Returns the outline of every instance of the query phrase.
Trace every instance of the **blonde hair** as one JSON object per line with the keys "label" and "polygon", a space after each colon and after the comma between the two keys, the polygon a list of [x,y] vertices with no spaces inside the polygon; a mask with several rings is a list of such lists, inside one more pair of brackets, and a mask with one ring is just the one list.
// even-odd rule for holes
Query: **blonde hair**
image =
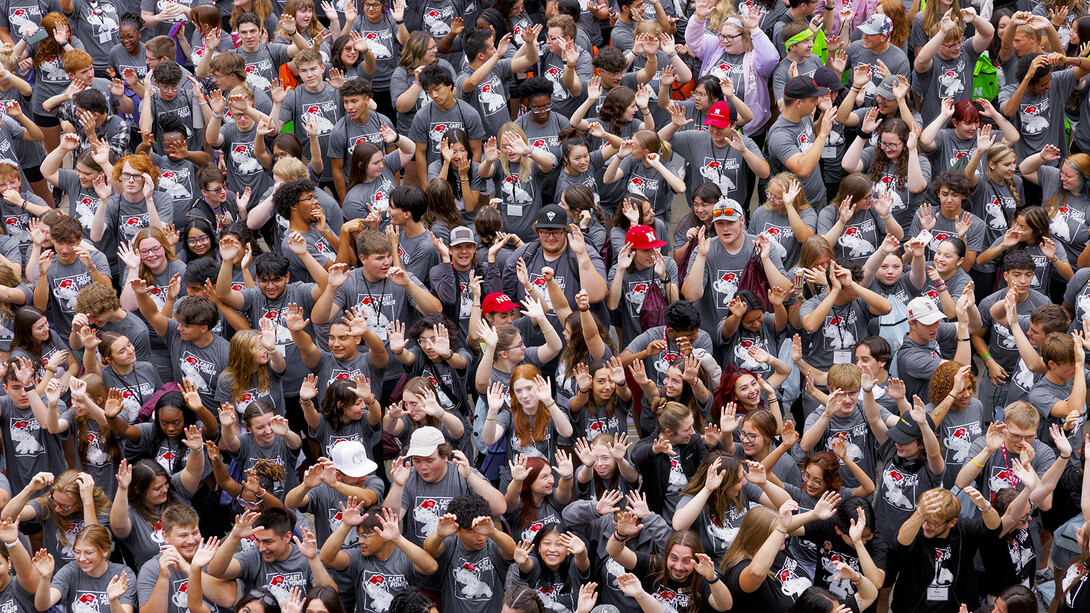
{"label": "blonde hair", "polygon": [[[929,2],[919,13],[922,27],[928,38],[934,35],[938,30],[940,26],[942,18],[945,12],[941,10],[941,3],[937,1]],[[960,27],[962,23],[959,0],[950,0],[951,4],[950,8],[954,21]]]}
{"label": "blonde hair", "polygon": [[273,164],[273,174],[286,180],[293,180],[309,178],[309,172],[306,166],[301,160],[289,156],[281,159]]}
{"label": "blonde hair", "polygon": [[672,156],[672,149],[668,142],[662,140],[654,130],[645,130],[638,130],[633,136],[633,140],[637,142],[642,147],[649,152],[659,154],[664,162],[669,160]]}
{"label": "blonde hair", "polygon": [[838,389],[851,392],[859,389],[861,385],[861,371],[857,365],[848,363],[833,364],[828,371],[827,376],[827,383],[830,390]]}
{"label": "blonde hair", "polygon": [[229,375],[231,379],[231,403],[239,403],[245,394],[251,387],[251,383],[256,376],[256,384],[255,389],[259,392],[271,389],[271,380],[267,365],[260,365],[256,363],[254,358],[260,342],[261,332],[251,329],[237,331],[230,341],[228,362],[223,371],[223,375]]}
{"label": "blonde hair", "polygon": [[[68,542],[67,533],[72,523],[68,517],[59,513],[52,499],[52,493],[63,493],[79,501],[77,505],[81,518],[83,514],[84,504],[79,488],[78,478],[80,471],[73,469],[69,469],[58,475],[47,493],[37,499],[41,508],[39,516],[39,522],[51,513],[57,527],[58,537],[61,544],[68,547],[79,541],[79,537],[72,543]],[[96,485],[93,490],[92,499],[96,515],[100,515],[106,512],[110,507],[110,500],[102,489]],[[109,551],[108,544],[105,551]]]}
{"label": "blonde hair", "polygon": [[[986,163],[990,172],[991,165],[1000,163],[1009,157],[1014,156],[1017,164],[1016,152],[1010,147],[1000,143],[993,145],[988,149]],[[1015,210],[1021,208],[1021,202],[1017,187],[1012,177],[1009,179],[1004,179],[1005,185],[1015,201]]]}
{"label": "blonde hair", "polygon": [[[768,184],[769,188],[774,185],[780,188],[786,194],[792,182],[797,182],[801,183],[800,179],[793,173],[789,171],[784,171],[774,176],[770,179]],[[804,190],[800,189],[792,204],[793,208],[798,212],[811,207],[805,195]],[[767,210],[771,210],[770,204],[767,201],[764,206]]]}
{"label": "blonde hair", "polygon": [[[529,142],[522,128],[513,122],[509,122],[502,125],[496,137],[497,143],[502,153],[503,147],[503,137],[508,132],[512,132],[518,135],[527,146]],[[523,182],[529,180],[532,175],[532,166],[533,162],[529,156],[522,156],[519,161],[518,176],[518,181]],[[505,154],[500,156],[500,163],[505,175],[511,175],[510,163]]]}
{"label": "blonde hair", "polygon": [[952,492],[941,487],[936,487],[922,493],[919,498],[920,501],[926,496],[934,492],[938,493],[941,500],[941,510],[938,516],[944,521],[949,521],[958,517],[962,506],[960,501]]}
{"label": "blonde hair", "polygon": [[4,43],[3,45],[0,45],[0,65],[2,65],[10,72],[14,72],[17,70],[18,60],[14,53],[14,48],[12,44],[8,43]]}
{"label": "blonde hair", "polygon": [[1007,406],[1004,411],[1004,421],[1009,424],[1012,424],[1024,429],[1037,431],[1040,421],[1040,416],[1036,408],[1027,402],[1023,401],[1015,401]]}
{"label": "blonde hair", "polygon": [[752,559],[771,534],[778,519],[778,513],[762,506],[757,506],[748,510],[743,518],[738,534],[728,549],[724,554],[720,564],[720,569],[724,572],[746,559]]}

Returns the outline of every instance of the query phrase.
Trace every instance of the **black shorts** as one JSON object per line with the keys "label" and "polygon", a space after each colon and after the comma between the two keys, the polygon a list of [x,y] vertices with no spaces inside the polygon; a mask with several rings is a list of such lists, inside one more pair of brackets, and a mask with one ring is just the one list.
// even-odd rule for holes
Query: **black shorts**
{"label": "black shorts", "polygon": [[23,172],[28,182],[33,183],[43,180],[44,178],[39,166],[33,166],[35,167],[23,168]]}
{"label": "black shorts", "polygon": [[60,125],[60,120],[56,117],[52,115],[40,115],[36,113],[31,113],[32,117],[35,124],[42,128],[56,127]]}

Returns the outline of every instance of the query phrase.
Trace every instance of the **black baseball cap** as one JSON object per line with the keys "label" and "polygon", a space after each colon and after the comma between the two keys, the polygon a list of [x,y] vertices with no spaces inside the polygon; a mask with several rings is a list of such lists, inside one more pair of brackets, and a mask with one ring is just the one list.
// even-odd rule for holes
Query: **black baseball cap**
{"label": "black baseball cap", "polygon": [[826,87],[819,87],[812,78],[808,77],[799,76],[791,79],[787,84],[784,90],[784,96],[796,99],[802,99],[816,97],[826,94],[830,90]]}

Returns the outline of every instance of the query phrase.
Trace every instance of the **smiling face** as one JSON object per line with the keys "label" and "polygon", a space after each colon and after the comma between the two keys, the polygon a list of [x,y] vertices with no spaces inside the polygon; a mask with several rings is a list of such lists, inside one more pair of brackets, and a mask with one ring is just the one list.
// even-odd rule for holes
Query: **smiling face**
{"label": "smiling face", "polygon": [[725,52],[732,55],[738,55],[745,52],[744,39],[741,28],[731,23],[724,23],[720,29],[719,36],[719,43]]}
{"label": "smiling face", "polygon": [[327,339],[330,351],[337,360],[344,360],[355,356],[360,338],[350,334],[350,328],[342,322],[336,322],[331,325]]}
{"label": "smiling face", "polygon": [[561,542],[561,534],[554,530],[541,538],[538,545],[538,554],[543,564],[552,569],[557,569],[567,556],[568,552]]}
{"label": "smiling face", "polygon": [[92,544],[86,539],[76,541],[72,548],[72,554],[77,564],[84,573],[93,576],[101,574],[109,563],[105,552]]}
{"label": "smiling face", "polygon": [[803,489],[807,494],[813,497],[819,497],[825,490],[827,485],[824,479],[824,471],[815,463],[808,465],[801,474]]}
{"label": "smiling face", "polygon": [[34,339],[40,342],[47,342],[50,338],[50,333],[49,320],[45,317],[40,317],[32,326],[31,332]]}
{"label": "smiling face", "polygon": [[761,400],[761,389],[756,378],[752,375],[748,374],[744,374],[737,379],[734,389],[735,400],[750,410],[758,406]]}
{"label": "smiling face", "polygon": [[145,493],[144,498],[144,502],[148,505],[154,508],[163,504],[167,501],[169,492],[169,481],[167,477],[160,475],[154,478],[151,484]]}
{"label": "smiling face", "polygon": [[939,245],[934,255],[933,260],[937,271],[942,275],[953,274],[961,264],[963,259],[958,254],[954,246],[944,240]]}
{"label": "smiling face", "polygon": [[291,552],[291,532],[278,536],[270,529],[263,528],[254,531],[255,544],[263,559],[267,563],[284,559]]}
{"label": "smiling face", "polygon": [[571,148],[566,159],[568,168],[576,174],[581,174],[585,172],[589,169],[590,161],[590,156],[587,146],[578,145]]}
{"label": "smiling face", "polygon": [[988,167],[993,179],[1001,181],[1008,181],[1012,179],[1017,169],[1017,159],[1015,155],[1008,155],[1007,157],[997,162],[989,162]]}
{"label": "smiling face", "polygon": [[175,546],[186,560],[191,560],[199,546],[201,541],[201,534],[198,524],[190,526],[173,526],[169,532],[164,534],[164,540],[166,544]]}
{"label": "smiling face", "polygon": [[142,263],[150,270],[156,273],[162,272],[165,268],[167,264],[166,252],[163,246],[158,240],[149,237],[143,239],[138,243],[139,255]]}
{"label": "smiling face", "polygon": [[769,449],[770,442],[751,421],[745,421],[740,428],[740,437],[742,446],[746,457],[763,457]]}
{"label": "smiling face", "polygon": [[382,19],[384,8],[384,3],[377,0],[365,0],[363,3],[363,13],[370,22],[377,23]]}
{"label": "smiling face", "polygon": [[555,479],[551,467],[547,466],[541,470],[536,479],[530,485],[530,490],[533,494],[544,497],[553,493],[555,484]]}
{"label": "smiling face", "polygon": [[1067,191],[1071,193],[1078,193],[1082,187],[1082,179],[1076,169],[1069,164],[1064,164],[1061,169],[1060,177],[1062,187]]}
{"label": "smiling face", "polygon": [[262,445],[268,445],[272,443],[276,435],[272,429],[272,425],[275,415],[274,413],[266,413],[268,414],[259,415],[252,418],[247,426],[257,442]]}
{"label": "smiling face", "polygon": [[211,237],[203,230],[197,227],[193,227],[188,232],[186,238],[188,248],[193,254],[199,257],[203,257],[211,252]]}
{"label": "smiling face", "polygon": [[665,562],[670,579],[677,582],[685,581],[694,570],[696,564],[696,560],[691,547],[679,544],[672,547],[666,556]]}

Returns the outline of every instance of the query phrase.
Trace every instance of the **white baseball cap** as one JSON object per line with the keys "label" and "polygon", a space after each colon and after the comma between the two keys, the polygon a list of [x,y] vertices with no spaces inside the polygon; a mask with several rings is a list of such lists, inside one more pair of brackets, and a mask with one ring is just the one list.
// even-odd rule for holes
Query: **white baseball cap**
{"label": "white baseball cap", "polygon": [[935,303],[928,297],[922,296],[918,296],[910,301],[907,306],[908,318],[908,322],[917,321],[926,325],[930,325],[945,319],[945,315],[939,309]]}
{"label": "white baseball cap", "polygon": [[377,464],[369,458],[365,446],[357,441],[343,440],[334,445],[332,455],[333,466],[339,471],[349,477],[362,477],[373,473],[377,468]]}

